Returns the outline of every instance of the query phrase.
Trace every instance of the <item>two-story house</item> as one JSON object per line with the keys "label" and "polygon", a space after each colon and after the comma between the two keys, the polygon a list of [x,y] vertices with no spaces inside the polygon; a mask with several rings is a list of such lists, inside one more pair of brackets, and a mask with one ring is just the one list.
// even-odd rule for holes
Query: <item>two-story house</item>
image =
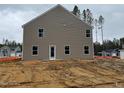
{"label": "two-story house", "polygon": [[93,48],[92,31],[92,27],[84,22],[76,16],[62,6],[60,5],[56,5],[56,6],[44,13],[30,21],[22,26],[23,28],[23,59],[26,60],[38,60],[36,59],[43,60],[48,60],[75,59],[93,59]]}

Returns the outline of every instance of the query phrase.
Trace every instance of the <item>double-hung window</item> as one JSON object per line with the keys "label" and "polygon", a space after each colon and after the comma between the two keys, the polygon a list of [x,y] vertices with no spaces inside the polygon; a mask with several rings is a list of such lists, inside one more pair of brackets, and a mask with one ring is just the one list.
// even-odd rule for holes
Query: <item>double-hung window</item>
{"label": "double-hung window", "polygon": [[39,37],[43,37],[43,35],[44,29],[40,28],[38,31],[38,33]]}
{"label": "double-hung window", "polygon": [[69,46],[65,46],[65,54],[70,54],[70,51]]}
{"label": "double-hung window", "polygon": [[32,55],[38,55],[38,46],[32,46]]}
{"label": "double-hung window", "polygon": [[86,37],[91,37],[91,31],[90,30],[86,30]]}
{"label": "double-hung window", "polygon": [[89,46],[84,46],[84,54],[89,54]]}

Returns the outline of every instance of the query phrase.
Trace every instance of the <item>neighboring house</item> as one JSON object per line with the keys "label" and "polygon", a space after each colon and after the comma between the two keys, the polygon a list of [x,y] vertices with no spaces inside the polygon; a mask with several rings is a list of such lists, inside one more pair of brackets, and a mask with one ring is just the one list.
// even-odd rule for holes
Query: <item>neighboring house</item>
{"label": "neighboring house", "polygon": [[16,52],[16,56],[21,57],[22,57],[22,51],[21,47],[18,46],[15,50]]}
{"label": "neighboring house", "polygon": [[20,57],[22,54],[21,49],[18,45],[18,47],[10,47],[11,51],[11,56],[16,56]]}
{"label": "neighboring house", "polygon": [[24,35],[23,36],[23,59],[26,60],[34,60],[38,59],[45,60],[49,60],[68,59],[72,59],[70,58],[79,59],[93,59],[93,54],[94,56],[93,49],[92,31],[92,27],[85,23],[76,16],[67,10],[62,6],[60,5],[56,5],[55,7],[49,10],[41,15],[30,21],[22,26]]}
{"label": "neighboring house", "polygon": [[4,46],[0,48],[0,56],[1,58],[4,57],[17,56],[21,56],[22,54],[21,49],[18,45],[18,47],[12,47]]}
{"label": "neighboring house", "polygon": [[102,51],[102,55],[105,56],[114,56],[112,57],[116,56],[119,56],[120,52],[119,53],[119,49],[108,49],[110,50],[106,50]]}
{"label": "neighboring house", "polygon": [[4,46],[0,48],[0,57],[9,57],[11,54],[10,48],[8,46]]}

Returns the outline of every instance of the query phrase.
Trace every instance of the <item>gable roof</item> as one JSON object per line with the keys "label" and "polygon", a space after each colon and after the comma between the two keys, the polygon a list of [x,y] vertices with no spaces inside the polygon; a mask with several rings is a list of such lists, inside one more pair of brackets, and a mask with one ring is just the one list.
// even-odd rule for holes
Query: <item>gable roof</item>
{"label": "gable roof", "polygon": [[85,24],[91,27],[91,26],[83,21],[71,12],[64,8],[62,5],[59,4],[55,6],[42,14],[38,16],[26,23],[22,25],[22,28],[28,24],[29,24],[35,20],[42,16],[50,11],[51,11],[59,7],[60,7],[66,11],[68,12],[66,13],[68,13],[73,16],[75,16],[73,17],[80,21],[84,24]]}

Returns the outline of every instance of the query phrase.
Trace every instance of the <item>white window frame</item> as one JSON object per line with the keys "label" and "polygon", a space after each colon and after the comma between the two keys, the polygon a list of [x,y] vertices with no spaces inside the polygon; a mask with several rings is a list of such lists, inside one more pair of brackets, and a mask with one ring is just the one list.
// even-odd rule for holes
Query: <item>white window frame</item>
{"label": "white window frame", "polygon": [[[31,55],[34,56],[38,56],[39,52],[39,45],[32,45],[31,50]],[[35,55],[33,55],[33,46],[37,46],[38,50],[37,48],[37,54]]]}
{"label": "white window frame", "polygon": [[[90,55],[90,46],[88,45],[84,45],[83,48],[83,54],[85,55]],[[85,53],[85,46],[88,46],[89,50],[88,48],[89,52],[88,54]]]}
{"label": "white window frame", "polygon": [[[71,53],[70,49],[70,45],[65,45],[64,48],[64,54],[66,55],[70,55]],[[65,51],[65,47],[68,46],[69,46],[69,54],[66,54]]]}
{"label": "white window frame", "polygon": [[[91,38],[91,29],[86,29],[85,32],[85,37],[87,38]],[[90,34],[89,32],[90,37],[87,37],[87,30],[90,30]]]}

